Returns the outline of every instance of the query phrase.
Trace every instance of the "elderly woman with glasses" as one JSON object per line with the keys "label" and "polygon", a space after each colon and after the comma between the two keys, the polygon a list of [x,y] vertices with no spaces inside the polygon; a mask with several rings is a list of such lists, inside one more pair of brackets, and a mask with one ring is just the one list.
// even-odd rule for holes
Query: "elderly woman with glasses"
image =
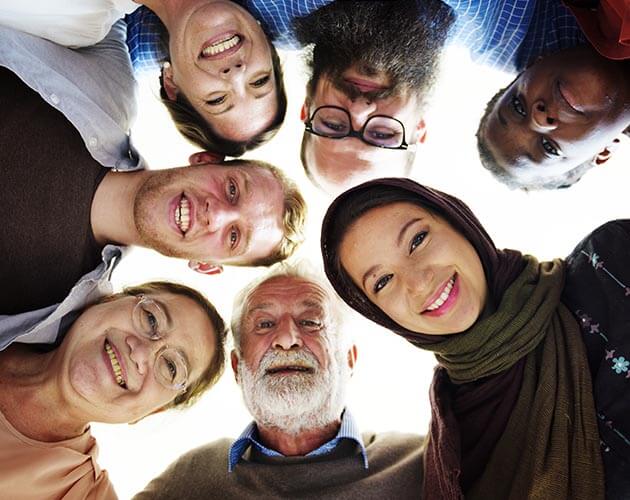
{"label": "elderly woman with glasses", "polygon": [[217,381],[223,369],[225,326],[214,307],[199,293],[185,286],[163,282],[154,282],[127,289],[121,293],[108,296],[80,312],[65,328],[63,338],[57,347],[45,349],[40,345],[14,342],[0,353],[0,488],[4,498],[116,498],[105,471],[101,471],[96,462],[97,446],[89,428],[89,422],[124,423],[136,421],[150,414],[174,407],[188,406]]}

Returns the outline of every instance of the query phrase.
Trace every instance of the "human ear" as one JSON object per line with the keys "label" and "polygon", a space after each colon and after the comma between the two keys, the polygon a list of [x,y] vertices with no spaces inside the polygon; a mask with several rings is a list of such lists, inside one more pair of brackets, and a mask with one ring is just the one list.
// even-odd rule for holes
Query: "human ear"
{"label": "human ear", "polygon": [[620,138],[615,138],[610,145],[609,145],[597,154],[593,159],[593,163],[596,165],[601,165],[605,163],[609,160],[613,153],[617,148],[620,143]]}
{"label": "human ear", "polygon": [[193,270],[199,273],[207,275],[213,275],[220,274],[223,270],[223,266],[194,260],[190,260],[188,263],[188,267]]}
{"label": "human ear", "polygon": [[239,383],[238,363],[239,359],[236,350],[232,350],[231,353],[231,364],[234,374],[236,382]]}
{"label": "human ear", "polygon": [[301,108],[300,115],[300,119],[303,123],[307,120],[308,116],[308,109],[309,105],[307,100],[306,98]]}
{"label": "human ear", "polygon": [[174,82],[173,77],[172,68],[169,62],[165,62],[162,68],[162,81],[164,89],[169,100],[174,101],[177,99],[178,88]]}
{"label": "human ear", "polygon": [[426,124],[424,120],[425,119],[421,119],[417,125],[416,127],[417,139],[417,143],[421,143],[421,144],[425,142],[427,133]]}
{"label": "human ear", "polygon": [[355,364],[357,359],[357,348],[355,344],[354,343],[348,351],[347,356],[348,360],[348,364],[351,370],[354,369]]}
{"label": "human ear", "polygon": [[202,151],[191,154],[189,157],[189,165],[198,165],[210,163],[214,164],[223,163],[225,156],[219,153],[214,152],[210,151]]}

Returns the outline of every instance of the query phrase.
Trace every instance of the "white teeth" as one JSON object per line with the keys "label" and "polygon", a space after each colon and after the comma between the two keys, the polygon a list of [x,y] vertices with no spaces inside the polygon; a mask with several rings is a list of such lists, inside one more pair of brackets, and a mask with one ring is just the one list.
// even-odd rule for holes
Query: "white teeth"
{"label": "white teeth", "polygon": [[238,35],[232,35],[231,37],[225,40],[217,42],[205,48],[201,53],[205,56],[213,56],[221,53],[235,46],[239,43],[241,39]]}
{"label": "white teeth", "polygon": [[122,387],[126,387],[125,381],[122,375],[122,370],[120,366],[119,362],[114,351],[110,345],[108,341],[105,341],[105,350],[109,357],[114,373],[117,383]]}
{"label": "white teeth", "polygon": [[432,304],[427,307],[426,311],[433,311],[441,307],[448,298],[453,287],[455,281],[455,277],[452,277],[448,282],[444,289],[440,295]]}
{"label": "white teeth", "polygon": [[175,216],[176,218],[176,223],[181,231],[184,233],[186,233],[190,226],[190,203],[186,197],[182,196],[179,204],[176,210]]}

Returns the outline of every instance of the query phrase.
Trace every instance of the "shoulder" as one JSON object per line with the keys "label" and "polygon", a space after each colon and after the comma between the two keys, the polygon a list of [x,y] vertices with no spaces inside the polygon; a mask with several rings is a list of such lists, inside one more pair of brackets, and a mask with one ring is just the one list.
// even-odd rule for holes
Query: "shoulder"
{"label": "shoulder", "polygon": [[571,253],[566,260],[569,269],[577,265],[586,258],[593,267],[597,267],[597,263],[601,260],[601,255],[607,255],[608,257],[617,258],[627,257],[630,250],[630,219],[621,219],[610,221],[598,227],[581,240]]}
{"label": "shoulder", "polygon": [[139,500],[147,498],[178,498],[177,494],[185,490],[189,493],[196,492],[204,492],[218,477],[227,475],[228,461],[228,450],[234,440],[224,438],[191,450],[183,455],[174,462],[161,474],[150,482],[141,493],[137,494],[134,499]]}
{"label": "shoulder", "polygon": [[364,445],[369,455],[377,454],[386,455],[393,458],[398,457],[420,456],[425,439],[422,435],[394,432],[378,433],[364,433],[363,436]]}

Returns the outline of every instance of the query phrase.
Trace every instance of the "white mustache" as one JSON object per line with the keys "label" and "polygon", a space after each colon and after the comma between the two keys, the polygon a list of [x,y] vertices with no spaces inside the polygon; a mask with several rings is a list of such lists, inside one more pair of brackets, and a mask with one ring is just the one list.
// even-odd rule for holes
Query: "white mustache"
{"label": "white mustache", "polygon": [[303,367],[315,371],[319,366],[319,362],[312,352],[305,349],[302,349],[298,351],[281,351],[273,349],[275,350],[268,350],[260,361],[257,372],[259,376],[264,375],[267,371],[278,367],[291,366],[291,365]]}

